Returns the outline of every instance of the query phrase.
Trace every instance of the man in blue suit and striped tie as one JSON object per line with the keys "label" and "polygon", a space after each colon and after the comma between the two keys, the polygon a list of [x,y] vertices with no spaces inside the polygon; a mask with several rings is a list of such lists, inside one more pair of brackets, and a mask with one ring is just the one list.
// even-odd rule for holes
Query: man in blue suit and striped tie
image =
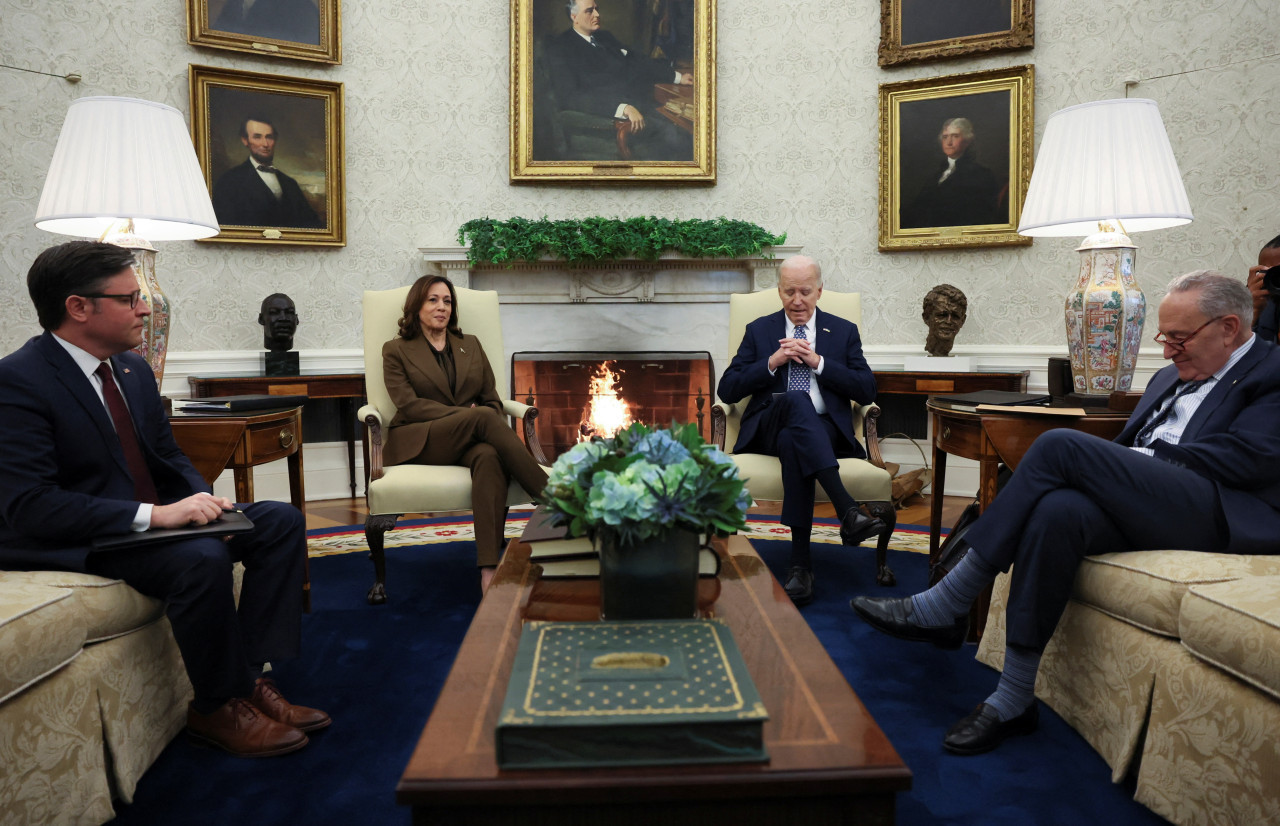
{"label": "man in blue suit and striped tie", "polygon": [[791,567],[784,588],[797,606],[812,601],[814,590],[810,545],[816,483],[821,484],[841,519],[841,542],[851,546],[885,530],[884,522],[861,512],[839,478],[838,458],[867,456],[853,433],[852,403],[863,405],[875,401],[875,378],[863,355],[856,324],[817,308],[822,292],[821,268],[814,259],[798,255],[786,259],[780,267],[778,290],[783,309],[748,323],[740,348],[721,378],[717,395],[729,405],[749,396],[734,451],[776,455],[781,463],[784,494],[781,522],[792,529]]}

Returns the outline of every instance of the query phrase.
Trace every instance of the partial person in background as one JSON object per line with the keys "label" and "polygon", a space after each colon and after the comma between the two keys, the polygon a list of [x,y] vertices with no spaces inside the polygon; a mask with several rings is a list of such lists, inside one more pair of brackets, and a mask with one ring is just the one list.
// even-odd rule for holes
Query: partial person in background
{"label": "partial person in background", "polygon": [[244,118],[240,127],[240,140],[250,155],[245,162],[223,173],[213,187],[212,201],[219,225],[294,228],[323,228],[324,224],[310,205],[296,180],[273,165],[278,134],[270,119],[260,112]]}
{"label": "partial person in background", "polygon": [[1264,273],[1271,267],[1280,266],[1280,235],[1268,242],[1259,252],[1257,265],[1250,268],[1247,281],[1254,303],[1253,329],[1260,337],[1270,341],[1276,341],[1280,336],[1280,300],[1273,298],[1263,284]]}
{"label": "partial person in background", "polygon": [[887,528],[881,520],[863,513],[840,479],[838,458],[866,458],[865,452],[854,434],[852,402],[861,405],[875,401],[875,378],[862,353],[857,325],[817,308],[822,291],[821,267],[811,258],[799,255],[787,259],[780,265],[778,291],[783,309],[748,323],[738,351],[722,377],[716,394],[730,405],[750,396],[733,451],[775,455],[780,460],[784,492],[781,522],[792,529],[791,566],[783,588],[797,606],[813,601],[814,585],[810,548],[816,483],[822,485],[841,520],[840,536],[844,545],[856,545]]}
{"label": "partial person in background", "polygon": [[461,332],[454,288],[447,278],[432,275],[419,278],[408,292],[397,337],[383,345],[384,382],[397,411],[390,424],[383,453],[385,464],[462,465],[470,468],[472,479],[472,506],[482,590],[488,586],[502,550],[509,483],[514,478],[533,498],[541,494],[548,477],[506,421],[490,363],[477,337]]}

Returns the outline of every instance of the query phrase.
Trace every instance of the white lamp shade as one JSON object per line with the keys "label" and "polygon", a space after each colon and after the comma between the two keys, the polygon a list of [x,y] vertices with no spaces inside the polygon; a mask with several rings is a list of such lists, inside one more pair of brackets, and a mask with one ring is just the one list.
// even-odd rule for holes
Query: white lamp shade
{"label": "white lamp shade", "polygon": [[36,212],[35,226],[48,232],[96,238],[120,219],[133,219],[135,234],[147,240],[179,240],[211,237],[220,230],[189,133],[179,111],[167,105],[136,99],[115,97],[88,97],[75,100],[68,109]]}
{"label": "white lamp shade", "polygon": [[1193,217],[1177,163],[1155,101],[1143,99],[1117,99],[1096,101],[1063,109],[1049,117],[1021,215],[1018,233],[1030,236],[1086,236],[1098,231],[1098,222],[1118,218],[1129,233],[1188,224]]}

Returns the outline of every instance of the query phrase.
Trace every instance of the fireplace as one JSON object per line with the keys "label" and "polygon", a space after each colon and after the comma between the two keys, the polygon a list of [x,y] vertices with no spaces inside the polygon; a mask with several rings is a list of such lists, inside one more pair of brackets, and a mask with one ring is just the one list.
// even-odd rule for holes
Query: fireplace
{"label": "fireplace", "polygon": [[[710,439],[710,407],[714,398],[714,368],[710,354],[704,351],[525,352],[512,355],[512,398],[538,407],[536,426],[539,440],[550,461],[591,434],[591,426],[583,423],[590,406],[603,407],[615,391],[633,422],[664,426],[677,423],[696,423],[704,438]],[[593,377],[599,389],[593,394]],[[608,404],[610,413],[616,405]]]}

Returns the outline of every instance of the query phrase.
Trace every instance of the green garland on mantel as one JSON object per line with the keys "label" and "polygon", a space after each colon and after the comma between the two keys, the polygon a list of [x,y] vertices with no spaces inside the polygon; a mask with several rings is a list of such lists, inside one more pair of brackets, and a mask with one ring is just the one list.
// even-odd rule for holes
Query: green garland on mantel
{"label": "green garland on mantel", "polygon": [[458,229],[457,243],[468,247],[469,264],[486,263],[500,264],[521,261],[536,261],[545,256],[553,256],[572,264],[625,259],[653,260],[669,250],[691,257],[740,258],[756,255],[772,257],[766,248],[784,243],[787,235],[775,236],[753,223],[723,218],[707,220],[675,220],[646,217],[624,219],[595,217],[576,220],[550,220],[545,218],[538,220],[515,218],[505,221],[484,218],[469,220]]}

